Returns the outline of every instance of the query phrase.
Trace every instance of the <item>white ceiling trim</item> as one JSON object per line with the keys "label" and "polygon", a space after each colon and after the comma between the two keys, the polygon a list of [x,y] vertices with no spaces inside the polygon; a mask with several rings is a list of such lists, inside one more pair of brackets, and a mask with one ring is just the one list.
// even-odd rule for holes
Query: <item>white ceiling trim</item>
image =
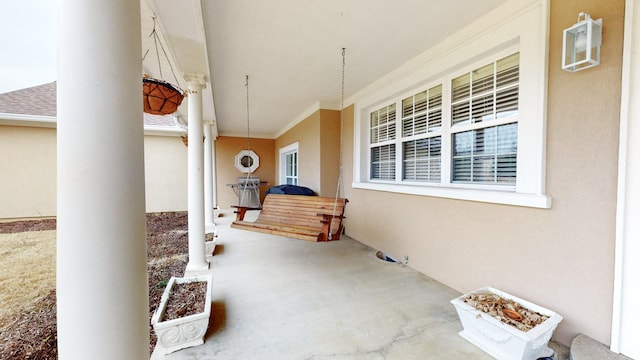
{"label": "white ceiling trim", "polygon": [[329,110],[340,110],[340,102],[324,101],[318,101],[307,109],[297,116],[289,123],[285,127],[281,129],[277,132],[272,135],[274,139],[279,137],[316,112],[322,109]]}

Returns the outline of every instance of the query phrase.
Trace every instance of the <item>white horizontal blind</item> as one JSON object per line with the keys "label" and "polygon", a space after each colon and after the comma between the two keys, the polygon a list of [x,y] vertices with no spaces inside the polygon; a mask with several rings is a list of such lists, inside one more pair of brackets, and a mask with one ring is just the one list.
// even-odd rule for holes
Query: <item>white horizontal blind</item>
{"label": "white horizontal blind", "polygon": [[403,180],[424,181],[439,182],[441,177],[441,136],[426,138],[403,142]]}
{"label": "white horizontal blind", "polygon": [[441,139],[442,119],[442,85],[438,85],[402,100],[402,159],[403,163],[402,174],[402,180],[439,182],[441,178],[441,151],[442,143]]}
{"label": "white horizontal blind", "polygon": [[514,184],[516,179],[517,159],[517,123],[490,127],[453,134],[453,164],[452,177],[454,181],[459,182],[498,184]]}
{"label": "white horizontal blind", "polygon": [[472,124],[489,121],[517,114],[518,108],[519,62],[519,52],[458,77],[452,80],[451,110],[452,114],[451,125],[457,125]]}
{"label": "white horizontal blind", "polygon": [[396,136],[396,106],[395,103],[379,109],[371,113],[370,122],[371,165],[370,174],[371,179],[382,180],[395,180],[396,156],[395,142]]}
{"label": "white horizontal blind", "polygon": [[371,150],[371,178],[381,180],[395,180],[395,168],[396,170],[395,161],[395,144],[390,144],[374,147]]}
{"label": "white horizontal blind", "polygon": [[371,113],[371,122],[370,126],[371,132],[370,144],[376,144],[395,139],[396,135],[396,106],[395,103]]}
{"label": "white horizontal blind", "polygon": [[516,181],[517,159],[517,122],[519,87],[519,52],[460,76],[452,80],[451,106],[452,154],[452,181],[460,183],[504,184],[514,185]]}

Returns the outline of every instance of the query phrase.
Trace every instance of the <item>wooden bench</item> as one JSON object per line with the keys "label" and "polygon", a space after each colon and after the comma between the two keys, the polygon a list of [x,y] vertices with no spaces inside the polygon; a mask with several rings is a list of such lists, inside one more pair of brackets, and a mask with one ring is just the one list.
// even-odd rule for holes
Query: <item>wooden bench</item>
{"label": "wooden bench", "polygon": [[[230,227],[241,229],[283,236],[311,241],[320,241],[339,240],[343,229],[342,222],[347,199],[338,198],[337,203],[335,198],[312,196],[268,194],[263,202],[262,209],[255,222],[243,221],[246,210],[238,206],[237,217]],[[334,217],[334,203],[336,204]]]}

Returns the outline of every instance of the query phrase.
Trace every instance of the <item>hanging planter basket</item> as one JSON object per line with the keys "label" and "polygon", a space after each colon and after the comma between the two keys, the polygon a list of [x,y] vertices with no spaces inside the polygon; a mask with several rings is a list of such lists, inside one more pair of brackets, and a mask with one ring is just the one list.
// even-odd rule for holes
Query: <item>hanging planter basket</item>
{"label": "hanging planter basket", "polygon": [[167,115],[175,113],[182,102],[184,97],[184,92],[176,86],[164,81],[145,77],[143,80],[143,98],[144,112],[156,115]]}

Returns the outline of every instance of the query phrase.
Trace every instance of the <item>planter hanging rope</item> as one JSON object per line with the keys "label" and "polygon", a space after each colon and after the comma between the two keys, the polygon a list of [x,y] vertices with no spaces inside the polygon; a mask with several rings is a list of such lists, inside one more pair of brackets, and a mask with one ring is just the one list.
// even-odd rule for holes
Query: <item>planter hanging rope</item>
{"label": "planter hanging rope", "polygon": [[[184,98],[184,91],[177,86],[163,80],[152,78],[146,74],[143,78],[143,100],[144,112],[156,115],[167,115],[176,112],[181,103]],[[167,60],[176,83],[179,82],[167,54],[156,30],[156,20],[154,16],[153,20],[154,22],[153,29],[149,37],[153,37],[159,70],[160,77],[163,78],[162,67],[160,60],[160,53],[158,50],[158,44],[161,49],[164,56]],[[142,59],[144,61],[149,52],[148,48]]]}

